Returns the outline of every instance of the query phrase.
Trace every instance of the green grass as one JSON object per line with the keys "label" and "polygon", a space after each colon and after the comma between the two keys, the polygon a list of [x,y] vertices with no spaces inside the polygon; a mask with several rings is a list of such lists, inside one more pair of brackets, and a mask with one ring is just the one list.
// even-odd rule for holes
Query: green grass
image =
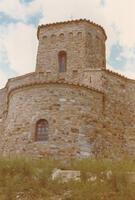
{"label": "green grass", "polygon": [[[85,159],[81,161],[77,160],[70,163],[69,162],[67,166],[59,161],[57,161],[45,158],[40,160],[33,160],[29,158],[4,158],[0,157],[0,200],[16,200],[17,195],[19,200],[57,200],[60,196],[64,200],[135,200],[135,184],[131,180],[131,174],[129,177],[130,172],[135,172],[135,161],[127,158],[120,160],[89,159]],[[59,180],[52,180],[51,175],[54,168],[65,169],[77,170],[81,171],[81,177],[80,181],[70,180],[69,182],[63,183]],[[96,180],[90,181],[90,177],[96,177]],[[109,175],[107,175],[109,171]]]}

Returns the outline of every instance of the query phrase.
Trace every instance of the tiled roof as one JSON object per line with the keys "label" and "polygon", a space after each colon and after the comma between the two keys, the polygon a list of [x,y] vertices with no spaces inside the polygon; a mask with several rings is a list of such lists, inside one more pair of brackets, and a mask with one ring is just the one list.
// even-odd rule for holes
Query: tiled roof
{"label": "tiled roof", "polygon": [[105,36],[105,39],[107,39],[107,37],[105,31],[102,26],[99,25],[89,20],[85,19],[79,19],[75,20],[61,22],[51,23],[43,25],[43,24],[38,26],[37,36],[39,40],[39,32],[41,28],[52,26],[63,24],[80,23],[78,22],[88,22],[88,23],[100,28]]}
{"label": "tiled roof", "polygon": [[102,70],[110,74],[123,78],[123,79],[135,82],[135,80],[131,78],[129,78],[123,75],[108,69],[106,69]]}

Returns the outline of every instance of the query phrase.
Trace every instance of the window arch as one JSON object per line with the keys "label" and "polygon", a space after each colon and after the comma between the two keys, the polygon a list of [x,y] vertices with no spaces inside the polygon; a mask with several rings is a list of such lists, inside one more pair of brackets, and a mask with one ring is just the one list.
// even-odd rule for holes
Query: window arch
{"label": "window arch", "polygon": [[61,51],[61,53],[60,51],[58,55],[59,65],[59,72],[66,72],[67,59],[67,55],[65,51]]}
{"label": "window arch", "polygon": [[79,40],[83,39],[82,38],[82,32],[78,32],[77,35]]}
{"label": "window arch", "polygon": [[36,129],[35,140],[38,141],[47,141],[48,139],[48,124],[47,120],[43,119],[41,119],[37,121],[36,125]]}

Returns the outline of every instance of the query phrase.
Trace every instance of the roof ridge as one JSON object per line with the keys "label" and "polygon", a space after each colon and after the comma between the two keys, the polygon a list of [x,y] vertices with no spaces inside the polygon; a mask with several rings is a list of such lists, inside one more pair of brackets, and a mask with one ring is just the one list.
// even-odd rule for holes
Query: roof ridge
{"label": "roof ridge", "polygon": [[82,19],[83,18],[79,19],[71,20],[55,22],[44,24],[39,25],[38,28],[37,33],[37,37],[39,40],[39,32],[40,28],[43,28],[49,26],[63,24],[67,24],[77,22],[78,23],[79,22],[83,22],[84,21],[89,23],[100,28],[101,28],[101,29],[103,32],[105,36],[105,39],[107,39],[107,37],[104,29],[101,25],[97,24],[94,22],[89,20],[89,19],[84,18]]}
{"label": "roof ridge", "polygon": [[9,96],[11,92],[17,89],[24,88],[22,87],[27,87],[35,85],[51,84],[64,84],[76,86],[83,87],[99,93],[103,94],[103,91],[100,90],[96,88],[89,86],[86,85],[81,83],[81,85],[78,81],[78,83],[74,83],[69,81],[55,80],[57,81],[47,80],[42,81],[40,80],[34,80],[26,83],[22,83],[12,87],[8,90],[8,96]]}
{"label": "roof ridge", "polygon": [[108,72],[112,74],[116,75],[127,80],[134,81],[135,81],[134,79],[130,78],[127,77],[117,72],[113,71],[109,69],[103,69],[103,71]]}

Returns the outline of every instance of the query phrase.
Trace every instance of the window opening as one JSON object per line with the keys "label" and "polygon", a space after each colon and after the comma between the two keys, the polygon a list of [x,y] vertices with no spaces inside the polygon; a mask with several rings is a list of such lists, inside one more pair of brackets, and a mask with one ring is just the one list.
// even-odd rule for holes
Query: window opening
{"label": "window opening", "polygon": [[67,59],[66,52],[63,51],[59,53],[59,72],[66,72],[66,65]]}
{"label": "window opening", "polygon": [[48,124],[47,120],[43,119],[42,119],[38,121],[36,125],[36,141],[47,141],[48,139]]}

